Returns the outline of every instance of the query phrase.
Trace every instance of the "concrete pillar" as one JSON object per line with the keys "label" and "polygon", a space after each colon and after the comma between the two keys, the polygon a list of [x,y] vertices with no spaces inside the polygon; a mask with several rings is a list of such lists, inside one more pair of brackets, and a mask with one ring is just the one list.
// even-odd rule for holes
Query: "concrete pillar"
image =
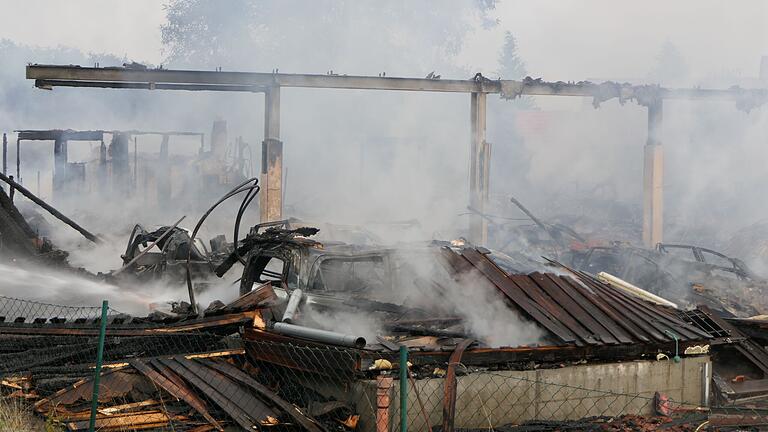
{"label": "concrete pillar", "polygon": [[113,189],[119,197],[127,197],[131,185],[130,177],[129,154],[129,142],[130,136],[125,133],[114,133],[109,149],[109,153],[111,157],[112,169],[112,179]]}
{"label": "concrete pillar", "polygon": [[[21,139],[17,137],[16,148],[16,182],[20,184],[24,183],[20,174],[20,161],[21,157],[20,144]],[[65,149],[64,151],[66,155],[66,141],[64,147]]]}
{"label": "concrete pillar", "polygon": [[7,171],[7,137],[5,133],[3,133],[2,142],[2,152],[3,152],[2,156],[3,162],[2,160],[3,165],[2,168],[3,174],[8,174]]}
{"label": "concrete pillar", "polygon": [[169,136],[163,134],[158,157],[157,171],[155,174],[157,193],[157,200],[158,204],[166,204],[170,201],[171,195],[171,169],[169,163]]}
{"label": "concrete pillar", "polygon": [[[486,93],[473,92],[471,96],[471,146],[470,191],[469,206],[481,213],[485,213],[489,193],[490,146],[486,141]],[[483,245],[487,243],[487,220],[478,214],[470,214],[469,241],[477,245]]]}
{"label": "concrete pillar", "polygon": [[102,133],[102,139],[100,140],[99,155],[98,177],[99,181],[99,187],[98,189],[100,194],[105,195],[108,193],[108,179],[107,156],[107,148],[104,142],[103,135]]}
{"label": "concrete pillar", "polygon": [[211,152],[218,158],[224,160],[228,141],[227,123],[226,120],[214,120],[211,135]]}
{"label": "concrete pillar", "polygon": [[68,152],[67,146],[69,142],[61,137],[57,137],[54,141],[54,156],[53,189],[54,193],[63,191],[67,182]]}
{"label": "concrete pillar", "polygon": [[262,166],[260,180],[260,222],[274,221],[282,219],[282,181],[283,145],[280,139],[280,87],[271,87],[265,93],[265,106],[264,139],[262,146]]}
{"label": "concrete pillar", "polygon": [[643,192],[643,242],[646,247],[651,248],[663,241],[663,150],[661,138],[662,133],[663,101],[659,99],[648,105],[648,136],[644,151]]}

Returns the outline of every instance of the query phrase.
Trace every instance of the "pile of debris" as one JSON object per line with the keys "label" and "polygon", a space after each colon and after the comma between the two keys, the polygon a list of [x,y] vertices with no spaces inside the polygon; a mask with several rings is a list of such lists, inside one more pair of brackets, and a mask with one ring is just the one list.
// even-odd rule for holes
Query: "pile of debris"
{"label": "pile of debris", "polygon": [[[247,371],[247,363],[242,355],[223,353],[205,354],[128,360],[127,364],[116,367],[101,375],[99,401],[96,428],[104,431],[113,430],[163,428],[200,431],[217,430],[223,431],[228,424],[235,424],[246,430],[261,430],[264,426],[293,425],[290,429],[317,432],[323,430],[314,419],[279,397],[274,392],[258,382]],[[93,386],[92,378],[77,383],[35,403],[35,411],[66,425],[69,430],[87,430]]]}

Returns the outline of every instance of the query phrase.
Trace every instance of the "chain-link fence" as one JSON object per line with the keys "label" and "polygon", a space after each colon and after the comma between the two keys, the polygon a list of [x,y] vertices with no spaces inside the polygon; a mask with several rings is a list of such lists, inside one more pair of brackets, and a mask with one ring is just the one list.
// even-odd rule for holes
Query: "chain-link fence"
{"label": "chain-link fence", "polygon": [[[708,356],[686,357],[679,364],[669,360],[577,365],[531,364],[524,371],[501,362],[451,361],[450,352],[428,354],[411,352],[406,385],[402,386],[399,356],[397,351],[372,351],[316,344],[300,345],[249,337],[243,340],[237,328],[224,331],[197,330],[171,331],[167,325],[136,322],[127,327],[120,321],[128,317],[110,309],[104,349],[104,366],[99,389],[96,430],[277,430],[392,432],[401,430],[402,423],[411,431],[509,431],[640,430],[760,430],[768,427],[768,409],[761,409],[758,398],[741,405],[706,407],[709,394]],[[101,308],[54,305],[0,296],[0,374],[4,393],[27,398],[49,423],[71,430],[87,430]],[[401,412],[401,395],[405,403]]]}
{"label": "chain-link fence", "polygon": [[[731,430],[768,427],[768,412],[755,407],[702,406],[708,399],[708,357],[692,357],[679,363],[668,360],[661,362],[649,361],[607,365],[551,365],[552,369],[505,370],[503,364],[480,367],[456,363],[450,373],[447,362],[409,365],[404,425],[411,431],[540,431]],[[314,416],[329,414],[330,407],[337,410],[323,422],[338,429],[381,432],[401,430],[401,387],[397,353],[378,353],[322,346],[311,347],[263,341],[249,342],[251,361],[257,369],[256,379],[274,389],[282,397]],[[599,368],[606,369],[603,377],[594,371]]]}

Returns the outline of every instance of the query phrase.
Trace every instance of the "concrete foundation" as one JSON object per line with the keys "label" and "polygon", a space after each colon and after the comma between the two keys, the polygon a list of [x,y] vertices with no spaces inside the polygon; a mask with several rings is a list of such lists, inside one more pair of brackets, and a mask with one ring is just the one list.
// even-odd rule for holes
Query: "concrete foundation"
{"label": "concrete foundation", "polygon": [[[685,357],[679,364],[669,361],[642,361],[602,364],[589,364],[562,368],[525,371],[498,371],[476,372],[457,377],[456,428],[480,428],[537,419],[542,420],[567,420],[592,416],[629,414],[652,415],[654,406],[652,398],[657,391],[667,395],[672,401],[695,405],[703,405],[703,383],[710,379],[706,365],[711,361],[708,356]],[[377,399],[377,380],[358,382],[346,395],[361,417],[358,431],[397,431],[399,424],[399,393],[397,384],[389,388],[389,412],[382,416],[382,408],[374,401],[383,399],[380,391]],[[429,430],[429,426],[441,424],[444,382],[442,377],[416,380],[416,391],[409,385],[408,404],[409,430]]]}

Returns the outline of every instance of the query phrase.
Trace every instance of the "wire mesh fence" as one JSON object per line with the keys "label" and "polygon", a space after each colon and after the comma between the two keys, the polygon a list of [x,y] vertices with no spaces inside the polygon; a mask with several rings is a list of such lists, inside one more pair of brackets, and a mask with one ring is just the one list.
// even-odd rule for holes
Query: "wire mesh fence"
{"label": "wire mesh fence", "polygon": [[[84,323],[100,318],[101,312],[101,306],[71,306],[47,303],[16,298],[0,295],[0,323],[34,323],[41,324],[46,322],[59,323],[69,322],[72,323]],[[113,314],[120,314],[119,312],[112,310]]]}
{"label": "wire mesh fence", "polygon": [[[654,377],[616,375],[607,380],[596,377],[590,381],[589,372],[574,375],[569,372],[583,366],[555,367],[551,371],[493,369],[455,364],[455,379],[450,378],[447,363],[409,366],[406,400],[405,425],[411,431],[536,431],[597,430],[606,431],[665,430],[757,430],[768,426],[768,412],[753,407],[701,406],[703,381],[682,377],[680,385],[668,377],[658,377],[661,370],[654,372],[656,388],[648,386],[642,391],[627,391],[627,381],[650,379]],[[311,415],[327,414],[329,407],[345,406],[323,423],[340,428],[352,425],[359,431],[399,431],[401,426],[399,366],[396,353],[374,354],[351,349],[299,346],[281,343],[260,341],[250,343],[250,359],[256,368],[256,379],[274,388],[277,393]],[[700,359],[688,367],[698,373],[697,365],[708,362],[707,358]],[[693,394],[698,397],[686,400],[681,396]],[[685,366],[669,363],[671,369]]]}
{"label": "wire mesh fence", "polygon": [[[768,411],[757,403],[724,405],[718,398],[713,406],[705,407],[707,386],[692,373],[685,382],[684,392],[671,376],[651,376],[685,364],[651,372],[648,385],[638,384],[647,378],[625,364],[607,375],[591,376],[587,365],[532,367],[528,370],[509,368],[505,365],[449,364],[448,354],[426,363],[415,354],[407,370],[406,386],[401,386],[398,352],[372,351],[316,344],[301,344],[241,338],[237,329],[218,332],[195,330],[172,332],[162,325],[137,322],[126,332],[119,312],[110,309],[104,353],[104,369],[99,387],[97,430],[243,430],[373,431],[378,432],[402,431],[402,424],[410,431],[558,431],[591,430],[609,431],[640,430],[762,430],[768,427]],[[29,398],[38,414],[69,430],[87,430],[98,337],[99,308],[55,305],[0,296],[0,371],[4,393]],[[698,364],[708,363],[708,357],[698,357]],[[60,335],[50,328],[67,329]],[[141,331],[152,326],[152,334]],[[36,329],[49,329],[37,335]],[[22,335],[13,332],[23,327]]]}

